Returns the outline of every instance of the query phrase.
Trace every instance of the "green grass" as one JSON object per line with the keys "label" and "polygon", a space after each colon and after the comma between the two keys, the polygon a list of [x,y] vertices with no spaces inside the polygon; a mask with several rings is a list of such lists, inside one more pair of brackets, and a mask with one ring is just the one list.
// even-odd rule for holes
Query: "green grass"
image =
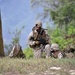
{"label": "green grass", "polygon": [[[13,74],[18,75],[31,75],[32,72],[32,74],[33,75],[33,73],[36,73],[34,75],[41,75],[39,74],[43,75],[45,75],[41,73],[45,73],[43,72],[47,71],[49,72],[53,70],[50,70],[50,67],[54,66],[63,68],[59,71],[56,72],[61,74],[59,75],[67,75],[68,71],[71,69],[75,69],[75,58],[69,59],[64,58],[66,59],[56,59],[52,58],[46,59],[40,59],[42,58],[38,59],[26,59],[14,58],[10,58],[4,57],[6,58],[0,58],[0,75],[15,75]],[[66,70],[64,73],[64,68]]]}

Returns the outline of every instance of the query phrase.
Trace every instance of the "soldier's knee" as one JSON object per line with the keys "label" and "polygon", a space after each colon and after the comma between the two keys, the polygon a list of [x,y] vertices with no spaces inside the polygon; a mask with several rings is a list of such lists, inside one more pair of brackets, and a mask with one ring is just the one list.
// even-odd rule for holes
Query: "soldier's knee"
{"label": "soldier's knee", "polygon": [[45,47],[45,49],[50,49],[50,45],[48,43]]}

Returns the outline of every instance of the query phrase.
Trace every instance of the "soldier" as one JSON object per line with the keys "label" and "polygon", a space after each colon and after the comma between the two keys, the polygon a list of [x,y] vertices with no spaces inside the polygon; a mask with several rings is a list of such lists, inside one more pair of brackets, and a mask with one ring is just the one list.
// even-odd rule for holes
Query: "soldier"
{"label": "soldier", "polygon": [[28,43],[31,48],[33,48],[34,54],[34,58],[40,58],[42,54],[42,53],[45,49],[46,54],[46,58],[48,58],[50,55],[50,39],[45,29],[42,28],[42,22],[38,21],[39,22],[36,22],[34,27],[32,28],[32,32],[29,34],[28,39]]}
{"label": "soldier", "polygon": [[55,58],[63,58],[63,54],[60,50],[59,45],[55,43],[54,42],[51,46],[51,56]]}

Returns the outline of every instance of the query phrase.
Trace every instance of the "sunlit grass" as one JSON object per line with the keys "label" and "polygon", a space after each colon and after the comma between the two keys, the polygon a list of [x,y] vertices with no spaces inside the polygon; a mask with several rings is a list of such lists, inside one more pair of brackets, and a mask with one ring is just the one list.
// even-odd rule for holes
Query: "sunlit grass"
{"label": "sunlit grass", "polygon": [[[38,73],[39,73],[47,71],[47,70],[50,71],[50,67],[54,66],[59,67],[60,67],[63,69],[59,71],[59,73],[64,72],[64,69],[68,70],[73,69],[75,68],[75,58],[69,59],[56,59],[52,58],[46,59],[40,59],[42,58],[38,59],[26,59],[12,58],[0,58],[0,74],[6,74],[10,72],[11,72],[12,75],[12,73],[17,74],[26,74],[24,75],[31,73],[35,73],[33,72]],[[67,74],[67,71],[66,72]]]}

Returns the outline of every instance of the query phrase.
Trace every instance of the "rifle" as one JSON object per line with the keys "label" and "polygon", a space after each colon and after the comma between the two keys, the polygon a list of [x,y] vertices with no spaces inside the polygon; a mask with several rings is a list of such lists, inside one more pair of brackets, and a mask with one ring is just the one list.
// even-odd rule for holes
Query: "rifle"
{"label": "rifle", "polygon": [[42,36],[45,31],[45,30],[49,30],[47,29],[42,28],[40,32],[40,33]]}
{"label": "rifle", "polygon": [[45,39],[41,38],[36,41],[39,41],[39,45],[40,44],[46,45],[47,44]]}

